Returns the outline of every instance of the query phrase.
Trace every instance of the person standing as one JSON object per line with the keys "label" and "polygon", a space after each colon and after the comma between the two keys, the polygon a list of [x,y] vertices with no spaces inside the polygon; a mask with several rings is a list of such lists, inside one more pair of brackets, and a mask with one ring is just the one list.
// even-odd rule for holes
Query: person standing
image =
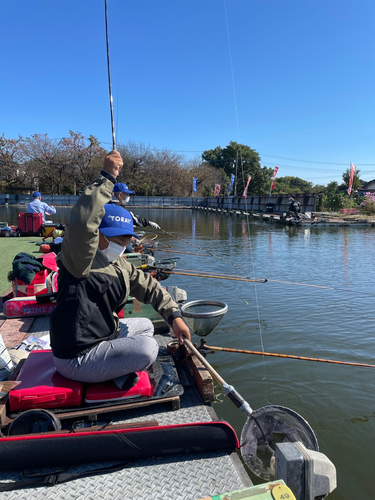
{"label": "person standing", "polygon": [[41,213],[42,215],[43,222],[46,222],[46,215],[51,215],[56,214],[56,209],[52,206],[50,206],[45,203],[41,201],[41,193],[37,191],[36,191],[32,194],[33,197],[33,201],[28,204],[28,213]]}

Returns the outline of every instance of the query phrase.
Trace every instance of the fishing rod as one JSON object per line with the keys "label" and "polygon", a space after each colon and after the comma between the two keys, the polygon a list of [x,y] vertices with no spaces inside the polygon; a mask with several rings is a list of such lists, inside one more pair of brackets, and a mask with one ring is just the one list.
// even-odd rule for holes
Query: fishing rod
{"label": "fishing rod", "polygon": [[169,275],[172,274],[187,276],[211,278],[231,280],[240,281],[251,282],[264,283],[268,280],[255,279],[251,278],[236,277],[238,276],[213,275],[195,272],[174,271],[174,269],[171,269],[171,264],[175,261],[178,257],[174,259],[167,259],[167,262],[159,261],[152,265],[146,264],[137,267],[138,269],[142,269],[146,272],[162,271],[164,273]]}
{"label": "fishing rod", "polygon": [[[194,273],[182,272],[171,270],[164,270],[162,271],[168,274],[173,274],[187,276],[203,277],[208,278],[222,279],[238,281],[252,282],[259,283],[265,283],[268,281],[265,279],[259,279],[235,277],[232,277],[220,275],[214,275],[204,274]],[[148,266],[151,267],[153,266]]]}
{"label": "fishing rod", "polygon": [[284,354],[263,352],[257,351],[245,350],[228,348],[211,346],[207,345],[205,340],[201,338],[201,344],[198,349],[217,351],[223,351],[227,352],[247,354],[268,356],[286,358],[302,360],[306,361],[310,361],[330,363],[344,365],[354,366],[375,368],[375,365],[371,364],[358,363],[352,362],[348,362],[319,358],[315,358]]}
{"label": "fishing rod", "polygon": [[107,58],[108,79],[109,89],[110,112],[111,116],[112,136],[112,140],[113,150],[116,150],[115,133],[114,121],[113,108],[113,102],[111,82],[110,67],[109,45],[108,28],[107,2],[107,0],[105,0],[105,20],[106,36]]}
{"label": "fishing rod", "polygon": [[[281,281],[276,280],[257,278],[245,276],[247,277],[245,277],[222,273],[215,273],[207,271],[205,271],[204,274],[207,275],[213,274],[216,277],[220,276],[221,277],[225,277],[236,278],[241,280],[245,279],[252,280],[258,280],[255,282],[277,282],[287,284],[291,284],[295,285],[304,286],[314,287],[328,289],[333,289],[335,288],[324,286],[307,284],[301,283]],[[196,273],[196,271],[194,270],[176,269],[175,271],[189,272]],[[211,276],[206,276],[209,277]]]}
{"label": "fishing rod", "polygon": [[[302,283],[292,282],[277,280],[247,277],[244,279],[240,277],[238,279],[242,281],[260,282],[263,283],[268,281],[272,282],[302,286],[306,286],[318,288],[329,289],[334,290],[333,287],[317,285],[307,284]],[[210,251],[206,250],[183,239],[179,237],[160,228],[162,232],[196,248],[207,253],[209,256],[214,257],[222,261],[226,262],[226,263],[243,271],[246,269],[233,263]],[[210,273],[205,272],[206,275]],[[222,276],[226,276],[225,274],[223,275],[219,274]],[[216,272],[216,278],[218,275]],[[209,277],[208,275],[204,277]]]}
{"label": "fishing rod", "polygon": [[207,255],[203,254],[194,253],[190,252],[186,252],[173,250],[159,249],[156,250],[163,252],[175,253],[186,254],[190,255],[203,256],[207,257]]}

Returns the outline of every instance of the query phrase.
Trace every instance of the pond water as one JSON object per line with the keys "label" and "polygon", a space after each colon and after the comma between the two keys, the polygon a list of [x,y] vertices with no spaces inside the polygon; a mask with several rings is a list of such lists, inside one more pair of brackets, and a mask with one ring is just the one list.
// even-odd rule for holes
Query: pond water
{"label": "pond water", "polygon": [[[160,210],[135,209],[135,213],[157,222],[168,234],[159,233],[160,249],[156,258],[181,257],[176,267],[187,270],[204,271],[268,278],[265,284],[174,275],[164,283],[186,289],[189,300],[216,299],[226,302],[229,307],[228,313],[206,340],[209,345],[360,363],[375,364],[374,317],[374,228],[318,228],[290,227],[243,218],[186,210]],[[270,403],[292,408],[308,421],[316,433],[321,451],[327,455],[337,468],[338,488],[328,497],[333,500],[373,500],[375,488],[374,460],[372,446],[375,435],[375,397],[374,368],[368,368],[263,356],[218,352],[208,355],[208,360],[226,381],[234,386],[255,410]],[[217,388],[219,402],[213,405],[219,417],[228,420],[240,434],[245,418]],[[0,220],[15,223],[19,207],[0,207]],[[59,208],[53,221],[67,222],[69,208]],[[215,256],[206,256],[205,251],[211,252]]]}

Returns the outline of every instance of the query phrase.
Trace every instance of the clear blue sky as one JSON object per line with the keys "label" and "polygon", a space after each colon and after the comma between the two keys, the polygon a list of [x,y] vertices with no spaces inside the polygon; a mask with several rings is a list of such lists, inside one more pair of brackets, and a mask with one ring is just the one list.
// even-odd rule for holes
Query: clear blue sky
{"label": "clear blue sky", "polygon": [[[290,175],[326,185],[331,180],[342,181],[341,175],[351,162],[356,164],[364,181],[375,177],[375,1],[369,0],[108,0],[109,45],[117,143],[126,143],[130,140],[157,148],[181,152],[189,159],[219,145],[225,147],[231,140],[243,143],[258,151],[264,166],[280,168],[278,176]],[[0,132],[8,139],[46,132],[50,138],[62,138],[71,130],[95,136],[110,150],[112,142],[108,90],[104,6],[104,0],[4,0],[1,5],[0,34],[1,71],[0,86]]]}

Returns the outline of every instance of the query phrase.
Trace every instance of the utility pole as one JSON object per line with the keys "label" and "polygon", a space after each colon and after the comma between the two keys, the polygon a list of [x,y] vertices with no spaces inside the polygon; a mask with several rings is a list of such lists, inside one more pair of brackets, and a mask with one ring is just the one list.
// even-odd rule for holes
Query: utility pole
{"label": "utility pole", "polygon": [[238,159],[238,148],[236,151],[236,161],[235,178],[235,184],[234,195],[236,198],[237,194],[237,175]]}

